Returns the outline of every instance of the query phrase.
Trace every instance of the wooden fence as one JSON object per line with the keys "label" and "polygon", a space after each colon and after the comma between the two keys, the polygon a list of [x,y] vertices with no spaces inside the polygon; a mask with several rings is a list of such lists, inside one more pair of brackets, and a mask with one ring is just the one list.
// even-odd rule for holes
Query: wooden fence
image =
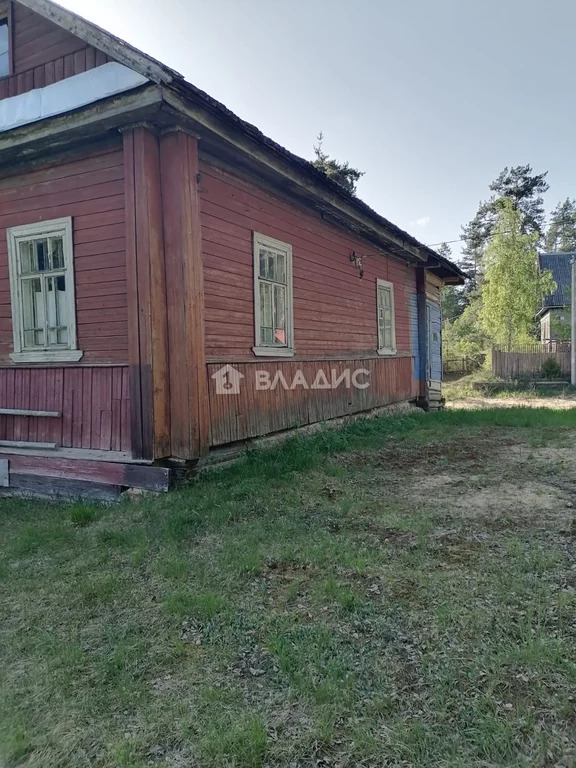
{"label": "wooden fence", "polygon": [[494,375],[506,379],[510,379],[531,376],[536,378],[543,376],[542,367],[546,360],[552,359],[557,362],[562,376],[570,375],[570,343],[564,342],[547,342],[525,345],[516,345],[511,347],[497,346],[492,348],[492,371]]}
{"label": "wooden fence", "polygon": [[450,375],[465,375],[471,373],[479,368],[483,364],[483,359],[479,359],[471,357],[455,357],[451,358],[443,358],[443,373],[445,376]]}

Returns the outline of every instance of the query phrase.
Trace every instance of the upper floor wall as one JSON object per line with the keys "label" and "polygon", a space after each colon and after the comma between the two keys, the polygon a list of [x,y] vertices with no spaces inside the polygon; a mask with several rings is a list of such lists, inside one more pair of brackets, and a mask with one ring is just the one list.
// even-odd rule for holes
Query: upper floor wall
{"label": "upper floor wall", "polygon": [[0,0],[0,21],[5,18],[8,23],[10,46],[10,74],[0,78],[0,99],[23,94],[34,89],[43,87],[84,72],[111,61],[109,57],[48,20],[16,2],[8,0]]}

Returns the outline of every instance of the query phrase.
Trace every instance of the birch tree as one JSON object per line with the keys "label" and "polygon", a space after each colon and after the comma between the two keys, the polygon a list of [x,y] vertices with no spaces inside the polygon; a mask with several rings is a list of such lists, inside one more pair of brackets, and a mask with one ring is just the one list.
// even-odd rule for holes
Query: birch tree
{"label": "birch tree", "polygon": [[485,271],[482,295],[481,322],[486,333],[494,343],[506,345],[532,342],[531,332],[534,327],[535,315],[544,297],[556,288],[550,272],[540,273],[537,258],[537,245],[540,234],[536,231],[526,233],[522,214],[512,199],[506,198],[502,202],[493,238],[486,249],[484,259]]}

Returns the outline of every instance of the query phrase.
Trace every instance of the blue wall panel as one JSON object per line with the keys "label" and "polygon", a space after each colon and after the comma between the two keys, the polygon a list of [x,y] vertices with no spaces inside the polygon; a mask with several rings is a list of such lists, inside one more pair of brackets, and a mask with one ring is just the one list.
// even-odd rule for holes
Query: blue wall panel
{"label": "blue wall panel", "polygon": [[429,326],[428,330],[429,346],[430,381],[442,381],[442,332],[441,309],[439,305],[428,301],[428,312]]}
{"label": "blue wall panel", "polygon": [[410,294],[410,327],[411,349],[414,359],[413,377],[416,382],[422,380],[420,367],[421,368],[419,345],[418,316],[417,301],[417,294]]}

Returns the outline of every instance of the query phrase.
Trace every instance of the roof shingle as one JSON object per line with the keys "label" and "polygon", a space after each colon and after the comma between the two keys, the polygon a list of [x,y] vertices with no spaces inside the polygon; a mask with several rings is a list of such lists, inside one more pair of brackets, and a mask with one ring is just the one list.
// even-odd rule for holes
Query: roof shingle
{"label": "roof shingle", "polygon": [[570,302],[571,266],[572,259],[576,258],[576,252],[554,252],[550,253],[542,253],[538,254],[538,259],[540,271],[550,270],[554,281],[557,287],[554,292],[545,297],[543,304],[543,308],[568,306]]}

